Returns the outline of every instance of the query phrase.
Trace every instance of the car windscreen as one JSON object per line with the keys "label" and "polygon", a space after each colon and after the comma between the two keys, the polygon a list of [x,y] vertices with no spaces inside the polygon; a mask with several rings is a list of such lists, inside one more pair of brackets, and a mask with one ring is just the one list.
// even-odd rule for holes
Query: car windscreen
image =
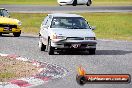
{"label": "car windscreen", "polygon": [[7,11],[2,9],[0,11],[0,16],[3,16],[6,17],[4,16],[9,17],[9,15]]}
{"label": "car windscreen", "polygon": [[90,27],[87,23],[84,18],[80,17],[54,17],[53,19],[50,27],[53,28],[60,28],[73,29],[90,29]]}

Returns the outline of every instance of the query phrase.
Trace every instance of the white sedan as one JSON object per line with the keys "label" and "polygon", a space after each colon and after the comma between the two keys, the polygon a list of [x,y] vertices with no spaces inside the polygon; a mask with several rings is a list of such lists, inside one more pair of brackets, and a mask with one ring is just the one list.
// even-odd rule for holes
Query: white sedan
{"label": "white sedan", "polygon": [[72,6],[81,5],[85,5],[90,6],[92,4],[92,0],[57,0],[57,1],[60,6],[65,5],[74,5]]}
{"label": "white sedan", "polygon": [[82,16],[74,14],[49,14],[44,20],[41,25],[39,34],[40,38],[39,43],[39,47],[41,51],[45,51],[47,48],[49,55],[53,55],[55,50],[82,50],[89,51],[89,54],[95,54],[96,47],[97,41],[96,43],[96,38],[95,33],[91,30],[94,30],[95,29],[88,24],[88,23]]}

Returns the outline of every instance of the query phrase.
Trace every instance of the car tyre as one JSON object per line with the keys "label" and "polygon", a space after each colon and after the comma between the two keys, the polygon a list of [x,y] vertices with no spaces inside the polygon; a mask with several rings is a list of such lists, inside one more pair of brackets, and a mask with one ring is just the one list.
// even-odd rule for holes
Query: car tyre
{"label": "car tyre", "polygon": [[62,6],[60,3],[59,6]]}
{"label": "car tyre", "polygon": [[90,49],[89,52],[90,55],[95,55],[95,53],[96,49]]}
{"label": "car tyre", "polygon": [[48,45],[48,54],[50,55],[54,55],[54,49],[51,45],[51,40],[49,40]]}
{"label": "car tyre", "polygon": [[0,33],[0,36],[2,36],[2,33]]}
{"label": "car tyre", "polygon": [[40,40],[39,42],[39,47],[41,51],[45,51],[46,47],[46,45],[44,45]]}
{"label": "car tyre", "polygon": [[77,5],[77,0],[74,0],[72,5],[75,6]]}
{"label": "car tyre", "polygon": [[22,32],[15,32],[17,33],[13,33],[14,37],[19,37],[21,33]]}
{"label": "car tyre", "polygon": [[92,2],[91,0],[88,0],[87,4],[85,5],[89,6],[93,3]]}

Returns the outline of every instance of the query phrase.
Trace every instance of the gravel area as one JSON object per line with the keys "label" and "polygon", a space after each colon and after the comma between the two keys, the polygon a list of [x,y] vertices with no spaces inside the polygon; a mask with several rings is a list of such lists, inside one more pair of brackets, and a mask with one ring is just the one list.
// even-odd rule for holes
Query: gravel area
{"label": "gravel area", "polygon": [[21,61],[14,59],[16,58],[8,57],[1,57],[0,55],[0,82],[7,82],[12,79],[16,79],[24,77],[28,77],[32,75],[37,73],[38,72],[38,68],[36,68],[36,67],[32,65],[32,63]]}

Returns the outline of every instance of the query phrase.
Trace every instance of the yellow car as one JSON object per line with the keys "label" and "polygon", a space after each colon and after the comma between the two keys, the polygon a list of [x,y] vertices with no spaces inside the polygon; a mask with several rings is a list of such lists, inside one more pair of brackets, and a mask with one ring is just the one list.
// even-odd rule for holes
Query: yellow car
{"label": "yellow car", "polygon": [[13,34],[15,37],[19,37],[21,33],[21,22],[20,21],[16,19],[10,18],[9,14],[7,10],[3,8],[0,8],[0,36],[2,36],[2,34],[6,34],[13,33]]}

